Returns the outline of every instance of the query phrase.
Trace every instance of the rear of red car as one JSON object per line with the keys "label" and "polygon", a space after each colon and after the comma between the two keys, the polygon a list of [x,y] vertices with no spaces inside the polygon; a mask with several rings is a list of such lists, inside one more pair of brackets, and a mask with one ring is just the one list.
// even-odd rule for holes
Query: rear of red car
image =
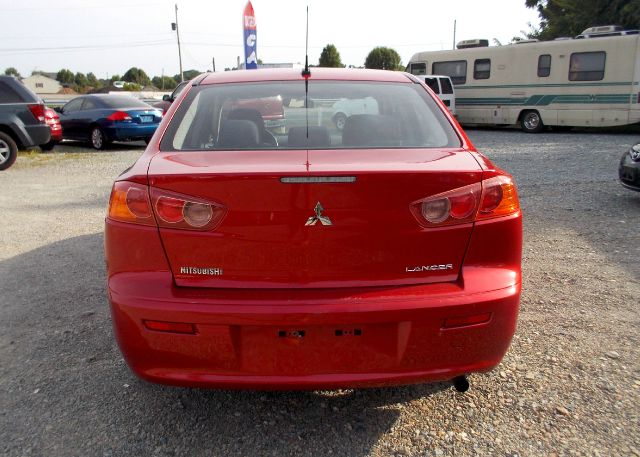
{"label": "rear of red car", "polygon": [[[116,337],[129,365],[138,375],[150,381],[189,386],[245,388],[321,388],[387,385],[452,379],[472,372],[489,370],[500,362],[515,330],[521,283],[521,215],[515,186],[510,177],[474,151],[458,126],[422,84],[401,73],[315,70],[307,84],[295,72],[238,72],[234,75],[211,75],[191,86],[171,108],[144,156],[114,184],[105,228],[110,300]],[[353,115],[339,132],[331,122],[330,111],[337,99],[376,97],[379,113]],[[248,109],[274,97],[284,101],[285,130],[277,135],[269,131],[260,112]]]}
{"label": "rear of red car", "polygon": [[47,107],[45,110],[45,120],[46,124],[50,127],[51,135],[50,142],[55,144],[61,142],[63,138],[61,125],[59,115],[52,109]]}

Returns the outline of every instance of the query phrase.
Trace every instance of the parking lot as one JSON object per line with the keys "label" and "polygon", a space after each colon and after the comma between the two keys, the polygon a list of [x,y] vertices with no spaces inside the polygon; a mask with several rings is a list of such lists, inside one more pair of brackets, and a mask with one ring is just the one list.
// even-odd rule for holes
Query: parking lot
{"label": "parking lot", "polygon": [[517,179],[525,219],[523,260],[524,284],[518,330],[504,362],[490,374],[470,376],[471,388],[466,394],[457,393],[447,384],[335,392],[232,392],[163,387],[139,381],[129,372],[113,338],[106,294],[102,235],[104,215],[113,179],[139,156],[144,145],[113,145],[104,153],[65,143],[51,154],[25,154],[0,179],[0,454],[10,456],[83,456],[376,455],[607,456],[640,454],[640,261],[640,194],[623,188],[617,181],[618,158],[638,139],[637,135],[584,132],[526,134],[513,130],[468,130],[477,147]]}

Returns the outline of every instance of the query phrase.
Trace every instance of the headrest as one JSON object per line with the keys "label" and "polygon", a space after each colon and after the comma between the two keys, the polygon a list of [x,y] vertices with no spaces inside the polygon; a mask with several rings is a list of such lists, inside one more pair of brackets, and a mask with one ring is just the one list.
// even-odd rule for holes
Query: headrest
{"label": "headrest", "polygon": [[235,149],[256,147],[260,144],[258,128],[254,122],[247,120],[227,120],[223,122],[220,132],[218,144],[219,148],[226,148]]}
{"label": "headrest", "polygon": [[256,123],[259,129],[264,129],[264,120],[262,116],[258,110],[249,108],[238,108],[230,111],[227,117],[228,120],[247,120]]}

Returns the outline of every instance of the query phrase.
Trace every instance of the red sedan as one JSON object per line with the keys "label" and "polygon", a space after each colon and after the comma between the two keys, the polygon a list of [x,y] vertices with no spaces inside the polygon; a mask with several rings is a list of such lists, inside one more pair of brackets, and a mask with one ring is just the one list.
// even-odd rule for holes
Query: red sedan
{"label": "red sedan", "polygon": [[63,138],[61,122],[58,113],[52,109],[47,107],[45,110],[45,121],[47,125],[49,125],[51,134],[49,142],[42,145],[40,145],[41,149],[47,151],[52,150],[55,146],[61,142]]}
{"label": "red sedan", "polygon": [[[108,290],[116,339],[130,367],[140,378],[164,384],[221,388],[296,389],[363,387],[452,380],[459,391],[467,388],[466,374],[491,370],[501,361],[515,332],[521,286],[522,218],[514,180],[477,151],[441,102],[419,79],[402,72],[313,68],[308,79],[295,70],[238,71],[203,75],[187,86],[170,108],[143,156],[114,183],[105,228]],[[335,100],[375,98],[378,111],[350,116],[339,131],[330,118]],[[267,131],[260,111],[249,108],[276,97],[285,101],[283,134]]]}

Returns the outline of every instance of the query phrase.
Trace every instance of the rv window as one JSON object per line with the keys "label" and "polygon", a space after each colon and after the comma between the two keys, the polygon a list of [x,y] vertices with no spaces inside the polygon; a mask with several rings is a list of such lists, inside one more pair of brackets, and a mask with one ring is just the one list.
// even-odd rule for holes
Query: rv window
{"label": "rv window", "polygon": [[490,73],[491,63],[490,59],[477,59],[474,63],[474,79],[487,79],[490,77]]}
{"label": "rv window", "polygon": [[446,75],[450,77],[454,85],[466,84],[467,62],[463,60],[457,61],[435,62],[433,64],[433,74],[439,74]]}
{"label": "rv window", "polygon": [[453,88],[451,82],[449,78],[439,78],[442,89],[442,93],[445,94],[453,94]]}
{"label": "rv window", "polygon": [[571,54],[569,73],[569,81],[595,81],[604,79],[605,59],[606,55],[605,52],[584,52]]}
{"label": "rv window", "polygon": [[429,77],[424,79],[427,86],[437,94],[440,94],[439,86],[438,85],[437,78],[433,77]]}
{"label": "rv window", "polygon": [[538,61],[537,77],[547,77],[550,75],[551,61],[551,56],[547,54],[543,55],[540,55]]}
{"label": "rv window", "polygon": [[412,63],[411,62],[409,71],[411,74],[418,75],[423,75],[427,73],[426,68],[426,63]]}

